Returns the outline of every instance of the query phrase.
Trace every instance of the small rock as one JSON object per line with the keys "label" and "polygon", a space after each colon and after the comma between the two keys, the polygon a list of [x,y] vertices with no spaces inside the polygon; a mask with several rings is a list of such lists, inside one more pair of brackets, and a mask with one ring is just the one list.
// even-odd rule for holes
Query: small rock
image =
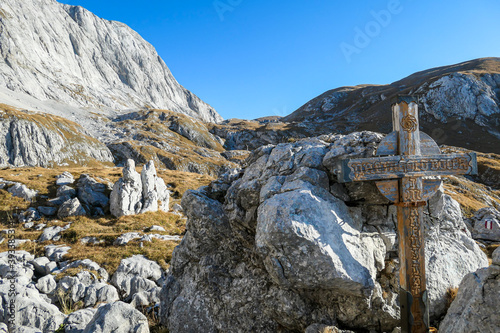
{"label": "small rock", "polygon": [[54,198],[46,201],[49,206],[56,207],[61,205],[65,202],[73,198],[70,197],[68,196],[62,196]]}
{"label": "small rock", "polygon": [[30,189],[25,185],[20,183],[16,183],[8,189],[8,192],[12,194],[13,196],[20,197],[26,200],[27,201],[33,201],[37,194],[37,191]]}
{"label": "small rock", "polygon": [[58,267],[56,262],[55,261],[51,261],[45,265],[45,275],[50,274],[55,271],[56,271]]}
{"label": "small rock", "polygon": [[68,185],[73,184],[74,180],[74,178],[72,174],[66,171],[63,174],[56,176],[56,185],[60,186],[64,185]]}
{"label": "small rock", "polygon": [[107,186],[104,184],[98,182],[93,178],[86,174],[82,174],[79,179],[77,183],[78,194],[78,198],[81,203],[89,207],[99,207],[104,208],[108,206],[109,200],[108,196],[105,193]]}
{"label": "small rock", "polygon": [[34,268],[36,273],[40,275],[46,275],[46,264],[47,264],[51,261],[46,257],[44,256],[33,259],[29,263],[33,265]]}
{"label": "small rock", "polygon": [[163,227],[156,225],[154,225],[148,228],[144,229],[145,232],[158,231],[164,231],[162,232],[166,231]]}
{"label": "small rock", "polygon": [[25,211],[19,214],[18,217],[18,221],[21,223],[29,223],[33,221],[37,221],[41,219],[41,217],[37,209],[33,207],[30,207]]}
{"label": "small rock", "polygon": [[177,203],[174,203],[172,207],[172,210],[175,212],[182,212],[183,210],[181,205]]}
{"label": "small rock", "polygon": [[57,212],[58,209],[55,207],[44,206],[40,206],[37,208],[40,213],[41,214],[45,216],[54,216]]}
{"label": "small rock", "polygon": [[101,240],[95,237],[90,237],[90,236],[88,237],[84,237],[80,239],[80,243],[82,244],[91,245],[97,245],[105,243],[105,241],[103,240]]}
{"label": "small rock", "polygon": [[48,245],[44,247],[46,255],[46,256],[49,260],[53,261],[60,262],[63,256],[68,253],[71,248],[71,247],[63,245]]}
{"label": "small rock", "polygon": [[57,241],[61,239],[60,232],[66,229],[62,228],[64,227],[54,226],[53,227],[49,227],[44,230],[42,234],[39,238],[38,240],[39,242],[48,241]]}
{"label": "small rock", "polygon": [[34,222],[27,222],[29,223],[24,223],[23,226],[24,228],[29,229],[33,227],[34,226]]}
{"label": "small rock", "polygon": [[103,333],[107,332],[136,333],[149,333],[149,330],[147,318],[140,312],[128,304],[120,301],[107,304],[98,308],[94,316],[83,332],[84,333]]}
{"label": "small rock", "polygon": [[56,193],[57,197],[66,196],[70,198],[72,198],[76,197],[76,190],[73,188],[67,185],[63,185],[59,187],[58,188]]}
{"label": "small rock", "polygon": [[46,224],[42,223],[36,225],[32,228],[37,231],[44,229],[42,228],[45,228]]}
{"label": "small rock", "polygon": [[36,288],[42,293],[47,294],[52,293],[56,288],[57,284],[55,279],[54,276],[50,275],[46,275],[38,280],[36,284]]}
{"label": "small rock", "polygon": [[84,208],[81,204],[77,197],[72,199],[68,200],[61,205],[58,211],[58,212],[57,216],[62,219],[71,216],[79,216],[86,215],[86,212]]}
{"label": "small rock", "polygon": [[132,240],[136,239],[141,238],[141,234],[137,232],[128,232],[130,233],[126,233],[120,236],[115,240],[114,245],[125,245]]}
{"label": "small rock", "polygon": [[64,322],[65,326],[65,333],[81,333],[92,319],[97,311],[97,309],[90,308],[86,308],[75,311],[68,315]]}

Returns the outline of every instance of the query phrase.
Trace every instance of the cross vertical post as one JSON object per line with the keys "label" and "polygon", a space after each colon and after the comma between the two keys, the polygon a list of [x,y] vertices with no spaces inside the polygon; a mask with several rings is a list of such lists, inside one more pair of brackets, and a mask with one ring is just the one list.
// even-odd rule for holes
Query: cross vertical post
{"label": "cross vertical post", "polygon": [[[429,331],[429,317],[427,293],[426,288],[423,219],[422,206],[426,205],[423,199],[423,183],[421,177],[404,177],[398,180],[399,194],[399,199],[397,203],[399,254],[400,267],[399,271],[400,291],[400,307],[402,332],[425,333]],[[419,126],[417,104],[412,99],[405,102],[393,104],[393,119],[395,119],[395,129],[398,133],[398,153],[402,156],[421,156]]]}
{"label": "cross vertical post", "polygon": [[392,107],[393,131],[380,142],[374,157],[345,159],[340,161],[337,171],[338,182],[367,181],[374,181],[380,192],[397,206],[397,230],[399,241],[399,255],[400,267],[399,272],[400,290],[399,297],[401,313],[401,333],[429,333],[429,310],[426,286],[425,265],[425,244],[423,222],[423,208],[428,200],[441,185],[440,175],[477,174],[477,162],[475,153],[459,154],[442,154],[436,143],[426,134],[419,131],[418,104],[413,96],[398,96],[393,100]]}

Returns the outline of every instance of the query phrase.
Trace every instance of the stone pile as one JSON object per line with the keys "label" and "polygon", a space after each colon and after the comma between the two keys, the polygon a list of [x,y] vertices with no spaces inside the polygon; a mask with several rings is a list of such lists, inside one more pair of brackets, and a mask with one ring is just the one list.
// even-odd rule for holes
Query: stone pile
{"label": "stone pile", "polygon": [[[26,251],[17,251],[12,255],[6,252],[0,254],[0,298],[2,305],[0,309],[0,330],[5,329],[8,318],[8,304],[13,300],[16,305],[16,324],[19,330],[34,332],[53,332],[63,325],[65,332],[114,332],[118,329],[122,332],[149,332],[147,317],[138,310],[158,308],[159,302],[160,287],[164,279],[164,272],[157,263],[138,255],[122,260],[116,272],[110,277],[107,271],[96,263],[88,259],[69,262],[63,261],[63,256],[70,247],[50,245],[45,248],[45,256],[36,258]],[[14,300],[9,292],[12,287],[10,277],[15,277],[14,287],[18,293]],[[76,275],[66,274],[75,268],[80,270]],[[9,260],[14,261],[14,271],[9,267]],[[75,311],[68,315],[63,314],[70,309]]]}
{"label": "stone pile", "polygon": [[[320,326],[341,327],[359,331],[392,332],[399,324],[398,244],[396,230],[396,208],[383,197],[372,182],[339,184],[336,177],[338,160],[347,157],[371,157],[383,136],[372,132],[360,132],[347,135],[326,135],[285,144],[263,146],[252,153],[243,172],[235,171],[195,191],[187,191],[182,198],[182,208],[188,219],[186,235],[174,251],[168,276],[161,295],[161,321],[172,332],[240,332],[313,331]],[[439,319],[446,312],[446,293],[449,287],[457,287],[465,275],[488,265],[486,256],[473,240],[463,221],[459,204],[440,189],[424,209],[428,289],[432,321]]]}

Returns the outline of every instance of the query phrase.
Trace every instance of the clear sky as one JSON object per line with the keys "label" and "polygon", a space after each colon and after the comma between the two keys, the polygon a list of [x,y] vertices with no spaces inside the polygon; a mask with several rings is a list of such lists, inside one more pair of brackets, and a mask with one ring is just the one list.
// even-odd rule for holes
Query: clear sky
{"label": "clear sky", "polygon": [[289,114],[312,98],[328,90],[342,86],[362,84],[387,84],[424,69],[467,61],[475,58],[500,56],[500,0],[445,0],[441,1],[409,0],[340,1],[328,0],[290,0],[286,1],[256,0],[61,0],[61,2],[84,7],[101,17],[126,23],[155,47],[179,82],[212,106],[225,118],[238,118],[251,119],[264,116]]}

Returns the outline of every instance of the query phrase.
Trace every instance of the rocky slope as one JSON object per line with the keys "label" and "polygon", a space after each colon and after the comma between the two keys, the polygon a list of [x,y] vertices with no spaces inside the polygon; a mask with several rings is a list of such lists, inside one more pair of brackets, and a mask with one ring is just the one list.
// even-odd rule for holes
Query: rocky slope
{"label": "rocky slope", "polygon": [[161,108],[183,113],[208,122],[216,122],[222,119],[215,110],[177,82],[166,65],[152,46],[126,25],[120,22],[104,20],[81,7],[60,4],[54,0],[5,0],[0,3],[0,87],[43,101],[47,100],[60,102],[66,105],[101,110],[123,110],[150,107]]}
{"label": "rocky slope", "polygon": [[238,165],[225,158],[222,140],[208,131],[207,125],[203,122],[182,114],[165,110],[150,110],[130,113],[115,118],[107,123],[107,127],[111,139],[107,144],[114,156],[117,164],[121,165],[129,158],[134,160],[138,164],[143,164],[153,159],[158,167],[167,169],[200,173],[215,176],[229,168],[233,168]]}
{"label": "rocky slope", "polygon": [[106,146],[99,141],[83,133],[83,129],[75,123],[56,116],[19,110],[0,103],[0,167],[35,166],[51,167],[59,165],[72,165],[89,166],[104,163],[111,165],[113,161],[113,156]]}
{"label": "rocky slope", "polygon": [[[162,322],[173,332],[205,331],[257,332],[301,332],[321,324],[359,331],[391,332],[399,323],[397,238],[395,230],[396,210],[377,190],[372,182],[340,184],[336,181],[336,161],[347,156],[370,157],[383,136],[372,131],[345,135],[328,135],[275,145],[263,146],[252,153],[244,172],[228,174],[206,187],[186,192],[182,200],[182,206],[188,218],[186,235],[173,253],[170,271],[162,291]],[[428,287],[432,320],[436,322],[446,311],[446,294],[449,287],[457,287],[465,275],[487,265],[486,256],[472,238],[463,220],[459,204],[440,189],[425,208],[426,257],[428,270]]]}

